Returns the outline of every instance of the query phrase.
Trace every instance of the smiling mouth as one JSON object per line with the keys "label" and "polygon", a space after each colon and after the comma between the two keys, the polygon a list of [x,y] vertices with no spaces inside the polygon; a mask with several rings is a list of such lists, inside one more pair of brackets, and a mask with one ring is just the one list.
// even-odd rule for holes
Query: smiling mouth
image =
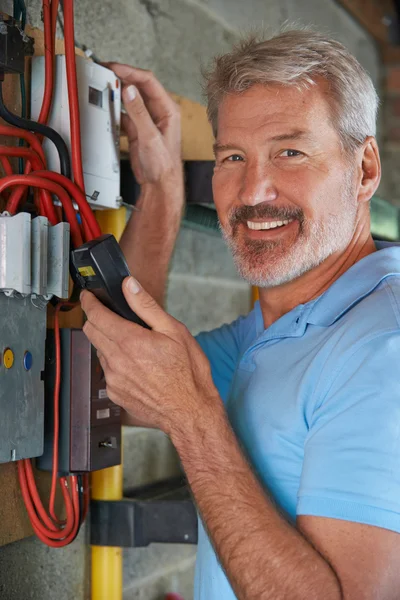
{"label": "smiling mouth", "polygon": [[285,220],[269,221],[263,222],[247,221],[247,227],[251,230],[267,230],[280,228],[285,226],[291,223],[295,219],[287,219]]}

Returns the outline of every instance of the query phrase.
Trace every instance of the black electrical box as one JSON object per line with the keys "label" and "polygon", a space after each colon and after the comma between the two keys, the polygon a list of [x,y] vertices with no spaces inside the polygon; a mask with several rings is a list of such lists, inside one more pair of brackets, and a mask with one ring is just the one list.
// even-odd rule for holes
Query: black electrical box
{"label": "black electrical box", "polygon": [[[121,409],[107,397],[104,375],[95,350],[81,329],[60,329],[61,351],[61,376],[59,420],[59,476],[72,473],[93,471],[121,464]],[[45,429],[44,454],[36,460],[37,468],[48,471],[52,471],[54,412],[54,388],[56,367],[54,331],[48,329],[46,343],[45,384]]]}
{"label": "black electrical box", "polygon": [[14,19],[3,14],[0,14],[0,71],[4,73],[13,73],[24,74],[25,64],[24,59],[26,55],[33,55],[33,39],[25,34]]}
{"label": "black electrical box", "polygon": [[82,288],[90,291],[108,308],[124,318],[147,328],[149,327],[131,310],[122,291],[122,285],[125,278],[130,276],[130,272],[120,247],[114,236],[110,234],[103,234],[97,238],[89,241],[71,252],[71,274],[76,284]]}

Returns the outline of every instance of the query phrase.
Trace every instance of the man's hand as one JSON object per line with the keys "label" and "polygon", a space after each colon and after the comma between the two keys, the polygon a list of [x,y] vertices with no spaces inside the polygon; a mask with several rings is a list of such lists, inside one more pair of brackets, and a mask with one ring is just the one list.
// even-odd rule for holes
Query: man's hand
{"label": "man's hand", "polygon": [[147,294],[133,278],[127,278],[123,285],[124,295],[129,305],[153,330],[147,330],[120,317],[105,307],[89,292],[81,292],[82,307],[87,316],[84,331],[91,343],[96,347],[105,376],[109,398],[146,426],[159,428],[169,435],[192,428],[202,412],[208,412],[217,403],[222,403],[212,381],[208,360],[185,326],[163,311],[153,298]]}
{"label": "man's hand", "polygon": [[141,186],[140,196],[136,203],[137,210],[133,212],[120,241],[121,246],[130,270],[159,304],[163,306],[166,287],[168,268],[180,226],[184,202],[184,189],[181,153],[181,124],[179,108],[160,83],[151,72],[116,63],[106,64],[122,80],[122,95],[127,114],[123,116],[122,125],[128,135],[131,163],[135,177]]}
{"label": "man's hand", "polygon": [[163,185],[171,182],[175,184],[182,179],[181,152],[181,131],[180,110],[178,106],[151,72],[117,63],[106,64],[122,80],[122,96],[127,115],[122,114],[122,127],[128,136],[131,164],[136,179],[140,185],[150,184]]}

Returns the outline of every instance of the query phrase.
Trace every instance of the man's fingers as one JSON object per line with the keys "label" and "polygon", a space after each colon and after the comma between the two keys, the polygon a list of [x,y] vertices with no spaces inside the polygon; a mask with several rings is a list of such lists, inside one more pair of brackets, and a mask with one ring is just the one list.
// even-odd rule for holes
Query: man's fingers
{"label": "man's fingers", "polygon": [[[126,336],[127,333],[127,321],[106,307],[91,293],[87,291],[83,291],[80,296],[81,306],[87,317],[88,323],[109,340],[117,343]],[[106,348],[100,348],[96,347],[103,355]],[[128,327],[140,327],[131,322]]]}
{"label": "man's fingers", "polygon": [[146,103],[148,109],[151,116],[156,122],[163,121],[173,114],[179,114],[178,108],[175,102],[151,71],[135,68],[125,64],[113,63],[107,63],[106,66],[112,70],[122,80],[125,85],[133,84],[138,88]]}
{"label": "man's fingers", "polygon": [[100,363],[106,363],[106,360],[104,356],[107,353],[111,353],[114,342],[110,341],[110,339],[95,327],[90,321],[86,321],[83,327],[83,331],[91,343],[96,349],[99,357]]}
{"label": "man's fingers", "polygon": [[133,277],[127,277],[123,283],[123,293],[128,303],[134,312],[148,325],[155,331],[166,333],[173,330],[177,321],[162,309],[159,305],[140,285]]}
{"label": "man's fingers", "polygon": [[161,135],[148,111],[138,90],[134,85],[129,85],[123,89],[122,94],[125,108],[136,129],[138,137],[144,140],[148,139],[152,137]]}
{"label": "man's fingers", "polygon": [[126,134],[128,139],[129,143],[133,142],[137,140],[137,130],[135,125],[133,121],[128,114],[121,113],[121,133]]}

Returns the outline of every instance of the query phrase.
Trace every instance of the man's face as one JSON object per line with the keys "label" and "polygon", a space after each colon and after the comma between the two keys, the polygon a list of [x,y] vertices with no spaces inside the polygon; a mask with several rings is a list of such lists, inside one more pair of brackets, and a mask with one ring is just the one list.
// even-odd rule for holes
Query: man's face
{"label": "man's face", "polygon": [[331,123],[329,107],[320,86],[314,86],[307,90],[299,90],[293,87],[255,85],[245,92],[226,96],[219,107],[217,142],[215,146],[216,164],[213,180],[213,191],[222,231],[232,251],[238,270],[249,283],[262,287],[277,286],[292,280],[322,263],[328,256],[346,249],[354,233],[358,210],[355,161],[352,165],[344,154],[337,134]]}

